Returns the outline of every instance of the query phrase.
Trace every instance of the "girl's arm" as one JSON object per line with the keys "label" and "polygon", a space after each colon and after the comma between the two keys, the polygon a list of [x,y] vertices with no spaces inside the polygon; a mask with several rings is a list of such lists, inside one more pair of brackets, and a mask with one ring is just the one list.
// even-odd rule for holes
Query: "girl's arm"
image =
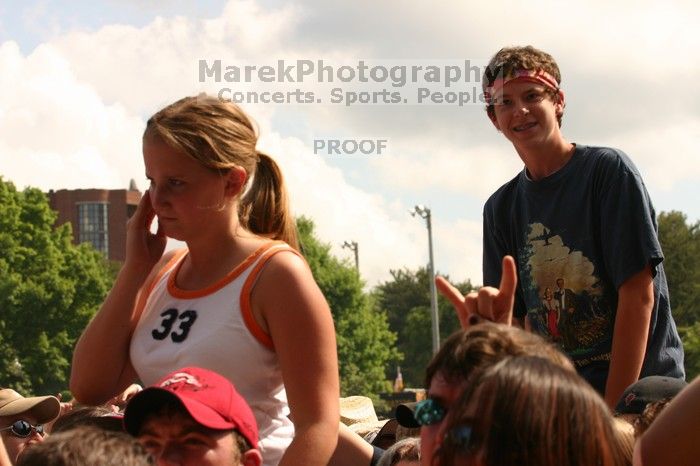
{"label": "girl's arm", "polygon": [[261,316],[273,342],[280,364],[295,429],[295,437],[278,465],[282,466],[301,465],[310,466],[327,464],[337,444],[339,423],[339,381],[335,332],[330,310],[307,265],[300,257],[289,253],[278,253],[271,258],[262,273],[251,297],[253,312]]}
{"label": "girl's arm", "polygon": [[0,437],[0,466],[12,466],[12,463],[11,463],[3,443],[2,437]]}
{"label": "girl's arm", "polygon": [[160,231],[153,235],[148,229],[155,215],[147,192],[141,200],[136,211],[129,221],[127,228],[127,245],[126,260],[112,288],[100,309],[88,325],[76,344],[72,364],[70,388],[74,396],[79,402],[87,404],[101,404],[123,391],[135,378],[135,373],[129,361],[129,347],[131,335],[140,315],[140,311],[147,297],[143,289],[149,283],[160,268],[156,264],[167,261],[171,254],[162,257],[167,238]]}

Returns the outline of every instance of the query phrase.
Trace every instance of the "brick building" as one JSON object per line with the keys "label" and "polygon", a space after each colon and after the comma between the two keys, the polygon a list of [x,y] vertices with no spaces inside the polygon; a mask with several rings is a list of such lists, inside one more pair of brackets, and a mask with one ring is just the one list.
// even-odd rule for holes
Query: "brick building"
{"label": "brick building", "polygon": [[125,261],[126,245],[126,224],[129,217],[134,213],[141,198],[141,194],[132,179],[129,189],[115,190],[91,189],[65,190],[49,191],[48,195],[51,208],[58,212],[57,226],[70,221],[73,231],[73,243],[78,244],[84,242],[89,242],[99,251],[105,254],[110,260]]}

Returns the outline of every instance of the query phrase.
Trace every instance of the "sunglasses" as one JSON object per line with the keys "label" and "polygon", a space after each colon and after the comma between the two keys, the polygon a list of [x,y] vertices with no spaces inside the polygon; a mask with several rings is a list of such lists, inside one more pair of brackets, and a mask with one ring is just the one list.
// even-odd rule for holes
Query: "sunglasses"
{"label": "sunglasses", "polygon": [[445,418],[447,411],[436,399],[428,398],[421,401],[416,404],[414,412],[414,417],[417,423],[421,426],[433,425],[441,422]]}
{"label": "sunglasses", "polygon": [[9,430],[11,434],[17,437],[23,438],[27,438],[35,432],[43,436],[44,434],[44,426],[41,424],[33,425],[28,422],[24,420],[17,420],[11,425],[7,427],[1,428],[0,431]]}
{"label": "sunglasses", "polygon": [[473,431],[472,426],[468,424],[463,424],[453,428],[445,434],[445,439],[460,450],[467,451],[471,450],[472,437]]}

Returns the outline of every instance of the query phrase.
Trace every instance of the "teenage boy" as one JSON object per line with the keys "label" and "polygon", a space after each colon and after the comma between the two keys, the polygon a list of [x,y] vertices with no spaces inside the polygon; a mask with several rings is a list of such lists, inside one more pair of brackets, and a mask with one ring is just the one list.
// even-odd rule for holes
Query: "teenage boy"
{"label": "teenage boy", "polygon": [[490,61],[482,83],[490,121],[512,144],[525,166],[518,175],[495,192],[484,207],[484,243],[483,274],[485,289],[457,300],[453,289],[438,277],[438,286],[455,303],[463,325],[467,315],[476,314],[494,320],[507,313],[509,299],[493,287],[505,284],[515,292],[514,307],[515,321],[540,334],[549,335],[550,331],[540,312],[544,289],[566,288],[567,308],[559,310],[563,316],[557,324],[562,346],[580,372],[605,398],[610,407],[614,407],[625,388],[641,377],[653,375],[684,378],[682,346],[671,314],[654,209],[640,174],[627,155],[616,149],[573,144],[565,139],[560,129],[565,103],[558,65],[549,54],[528,46],[501,49]]}
{"label": "teenage boy", "polygon": [[248,404],[238,393],[228,379],[212,371],[191,367],[173,372],[154,385],[134,395],[128,403],[124,414],[124,425],[127,432],[136,437],[154,458],[158,466],[261,466],[263,457],[258,449],[258,431],[255,418]]}

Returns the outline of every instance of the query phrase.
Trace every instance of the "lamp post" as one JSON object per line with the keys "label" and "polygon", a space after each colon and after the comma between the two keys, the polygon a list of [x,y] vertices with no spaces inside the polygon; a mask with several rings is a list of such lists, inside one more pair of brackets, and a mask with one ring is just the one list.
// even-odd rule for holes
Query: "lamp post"
{"label": "lamp post", "polygon": [[415,217],[417,215],[426,220],[428,233],[429,251],[429,277],[431,301],[432,344],[433,354],[437,353],[440,345],[439,326],[439,320],[437,304],[437,297],[435,283],[435,277],[433,251],[432,238],[431,211],[428,207],[421,205],[416,205],[413,209],[409,210],[410,215]]}
{"label": "lamp post", "polygon": [[351,249],[354,253],[355,263],[356,269],[359,275],[359,262],[358,243],[354,241],[344,241],[343,245],[342,243],[342,248],[347,248]]}

